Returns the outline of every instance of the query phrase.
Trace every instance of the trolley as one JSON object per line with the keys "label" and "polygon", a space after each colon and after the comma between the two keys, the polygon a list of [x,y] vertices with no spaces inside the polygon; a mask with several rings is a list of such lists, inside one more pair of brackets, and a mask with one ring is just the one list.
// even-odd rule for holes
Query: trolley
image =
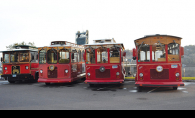
{"label": "trolley", "polygon": [[47,85],[51,83],[69,83],[82,78],[85,77],[85,64],[82,56],[80,56],[84,54],[84,46],[80,45],[76,45],[76,44],[65,41],[53,41],[50,46],[40,47],[38,48],[39,56],[39,77],[38,82],[42,82],[46,84]]}
{"label": "trolley", "polygon": [[179,86],[184,86],[184,84],[182,81],[182,69],[181,58],[184,54],[184,49],[181,45],[181,40],[182,38],[174,36],[166,35],[149,35],[142,38],[138,39],[134,41],[135,43],[136,49],[133,49],[133,59],[137,61],[137,74],[135,80],[135,84],[141,92],[142,87],[172,87],[176,90]]}
{"label": "trolley", "polygon": [[1,51],[3,55],[1,59],[1,60],[3,67],[3,74],[0,76],[3,77],[11,83],[15,83],[17,81],[29,80],[33,82],[37,82],[38,78],[38,65],[39,67],[38,60],[38,50],[36,47],[25,45],[17,45],[19,46],[14,46],[13,49],[10,49],[5,51]]}
{"label": "trolley", "polygon": [[123,58],[126,54],[124,51],[124,47],[122,43],[116,43],[114,39],[102,39],[98,40],[94,40],[94,43],[92,44],[85,44],[85,52],[84,56],[86,64],[86,78],[85,83],[87,83],[91,85],[98,84],[120,84],[124,82],[125,72],[123,64]]}

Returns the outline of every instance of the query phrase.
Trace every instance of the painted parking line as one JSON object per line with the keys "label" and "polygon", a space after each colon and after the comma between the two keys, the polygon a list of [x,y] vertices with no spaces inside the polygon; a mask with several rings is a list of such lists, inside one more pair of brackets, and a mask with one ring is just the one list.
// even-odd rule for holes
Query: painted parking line
{"label": "painted parking line", "polygon": [[150,93],[154,91],[160,87],[158,87],[156,88],[151,90],[146,93]]}
{"label": "painted parking line", "polygon": [[0,81],[0,85],[6,84],[10,84],[9,83],[8,81]]}

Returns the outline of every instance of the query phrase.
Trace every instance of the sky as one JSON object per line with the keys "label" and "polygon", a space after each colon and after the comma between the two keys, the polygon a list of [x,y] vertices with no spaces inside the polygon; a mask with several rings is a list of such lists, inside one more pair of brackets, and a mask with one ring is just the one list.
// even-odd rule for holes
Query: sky
{"label": "sky", "polygon": [[21,43],[22,41],[29,42],[34,42],[37,47],[49,46],[51,41],[63,41],[63,40],[75,43],[75,35],[77,31],[84,31],[89,30],[89,43],[92,43],[96,39],[114,38],[119,43],[123,43],[126,49],[130,49],[134,48],[134,40],[146,36],[144,35],[160,34],[164,34],[182,37],[182,46],[189,45],[195,45],[194,35],[195,33],[195,0],[0,0],[0,51],[5,50],[8,45],[15,43]]}

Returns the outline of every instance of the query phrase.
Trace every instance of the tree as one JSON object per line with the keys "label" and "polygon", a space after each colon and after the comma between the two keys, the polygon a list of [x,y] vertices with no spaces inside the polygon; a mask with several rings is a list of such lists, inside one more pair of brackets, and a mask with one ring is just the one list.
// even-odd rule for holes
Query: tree
{"label": "tree", "polygon": [[30,42],[26,43],[24,41],[20,43],[15,43],[5,47],[11,49],[15,46],[22,45],[24,45],[35,46],[35,43],[34,42]]}

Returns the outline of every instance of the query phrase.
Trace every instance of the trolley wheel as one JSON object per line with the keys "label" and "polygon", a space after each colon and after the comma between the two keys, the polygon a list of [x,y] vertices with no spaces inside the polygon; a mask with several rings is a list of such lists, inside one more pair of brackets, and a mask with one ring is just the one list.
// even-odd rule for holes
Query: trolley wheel
{"label": "trolley wheel", "polygon": [[89,84],[90,87],[94,87],[96,85],[94,84]]}
{"label": "trolley wheel", "polygon": [[137,91],[140,92],[142,92],[143,87],[142,86],[138,86],[140,87],[137,87]]}
{"label": "trolley wheel", "polygon": [[173,90],[177,90],[178,87],[173,87]]}
{"label": "trolley wheel", "polygon": [[12,81],[8,79],[8,82],[11,83],[15,83],[15,81]]}
{"label": "trolley wheel", "polygon": [[45,83],[45,85],[50,85],[52,83]]}
{"label": "trolley wheel", "polygon": [[35,73],[35,77],[33,81],[34,82],[38,82],[39,74],[38,72]]}

